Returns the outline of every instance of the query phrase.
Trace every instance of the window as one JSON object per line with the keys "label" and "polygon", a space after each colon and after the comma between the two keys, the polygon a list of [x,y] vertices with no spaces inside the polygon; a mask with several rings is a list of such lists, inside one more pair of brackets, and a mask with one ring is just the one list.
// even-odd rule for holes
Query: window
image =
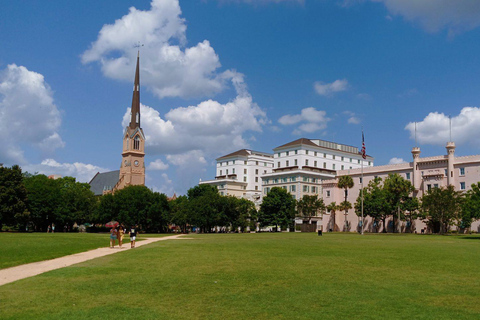
{"label": "window", "polygon": [[247,165],[247,161],[244,161],[244,164]]}
{"label": "window", "polygon": [[344,170],[344,165],[341,165],[341,170]]}
{"label": "window", "polygon": [[332,164],[332,169],[335,170],[335,164]]}
{"label": "window", "polygon": [[306,150],[306,155],[308,155],[308,150]]}
{"label": "window", "polygon": [[286,154],[287,157],[289,155],[289,151],[287,151]]}
{"label": "window", "polygon": [[290,192],[296,192],[296,186],[295,185],[291,185],[290,188]]}
{"label": "window", "polygon": [[258,175],[259,170],[257,168],[255,171],[256,176],[257,175]]}
{"label": "window", "polygon": [[279,158],[281,155],[281,153],[276,154],[278,155]]}
{"label": "window", "polygon": [[464,176],[465,174],[465,168],[460,168],[460,176]]}
{"label": "window", "polygon": [[460,182],[460,188],[461,190],[465,190],[465,182]]}
{"label": "window", "polygon": [[406,173],[406,179],[409,180],[410,180],[410,173]]}
{"label": "window", "polygon": [[431,191],[431,184],[428,184],[427,186],[427,190],[430,191]]}
{"label": "window", "polygon": [[335,155],[332,155],[332,159],[336,160],[335,159]]}
{"label": "window", "polygon": [[352,160],[354,159],[350,158],[350,162],[354,161]]}
{"label": "window", "polygon": [[361,176],[359,179],[360,184],[364,183],[363,182],[363,178]]}
{"label": "window", "polygon": [[342,155],[341,160],[342,161],[344,161],[344,157]]}
{"label": "window", "polygon": [[138,135],[134,138],[134,148],[135,150],[139,150],[140,146],[140,139]]}
{"label": "window", "polygon": [[326,169],[326,162],[323,163],[323,168]]}
{"label": "window", "polygon": [[317,152],[314,152],[314,156],[317,156]]}
{"label": "window", "polygon": [[235,174],[235,168],[232,169],[232,174]]}
{"label": "window", "polygon": [[247,177],[245,175],[243,178],[244,183],[245,182],[247,182]]}
{"label": "window", "polygon": [[309,192],[309,186],[303,186],[303,192]]}
{"label": "window", "polygon": [[299,154],[298,153],[298,150],[295,150],[295,155]]}
{"label": "window", "polygon": [[317,193],[317,187],[312,186],[311,189],[312,193]]}
{"label": "window", "polygon": [[444,172],[446,177],[447,175],[448,177],[448,170],[446,168]]}
{"label": "window", "polygon": [[256,163],[257,167],[259,163],[257,160]]}
{"label": "window", "polygon": [[358,158],[357,162],[358,160],[358,164],[360,164],[360,160]]}
{"label": "window", "polygon": [[258,186],[255,186],[255,190],[258,191]]}
{"label": "window", "polygon": [[317,161],[314,161],[314,167],[317,167]]}
{"label": "window", "polygon": [[235,164],[235,160],[234,161],[233,159],[232,164]]}
{"label": "window", "polygon": [[220,177],[222,174],[222,170],[220,170],[220,175],[219,173]]}
{"label": "window", "polygon": [[228,175],[228,168],[226,171],[226,175]]}
{"label": "window", "polygon": [[291,181],[294,182],[296,181],[296,177],[294,176],[295,177],[291,177]]}
{"label": "window", "polygon": [[303,177],[303,182],[309,182],[309,178],[307,177]]}
{"label": "window", "polygon": [[255,182],[258,182],[258,177],[255,177]]}
{"label": "window", "polygon": [[294,161],[294,165],[297,166],[298,164],[298,162],[296,158]]}
{"label": "window", "polygon": [[244,174],[247,174],[247,169],[244,169]]}
{"label": "window", "polygon": [[309,161],[307,158],[305,161],[305,166],[308,166]]}
{"label": "window", "polygon": [[280,168],[280,162],[277,163],[277,168]]}
{"label": "window", "polygon": [[287,168],[289,165],[289,161],[287,159],[286,164]]}
{"label": "window", "polygon": [[326,192],[326,196],[329,197],[330,197],[330,190],[327,190]]}
{"label": "window", "polygon": [[368,166],[371,166],[371,161],[369,161],[368,164]]}
{"label": "window", "polygon": [[440,186],[438,184],[434,184],[434,188],[438,188]]}
{"label": "window", "polygon": [[323,157],[326,158],[326,153],[325,154],[324,152]]}

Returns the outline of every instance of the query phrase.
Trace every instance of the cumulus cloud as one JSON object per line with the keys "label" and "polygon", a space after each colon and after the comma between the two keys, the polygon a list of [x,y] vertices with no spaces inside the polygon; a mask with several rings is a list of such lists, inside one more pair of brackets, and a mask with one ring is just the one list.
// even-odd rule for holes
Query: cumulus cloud
{"label": "cumulus cloud", "polygon": [[60,163],[53,159],[45,159],[39,164],[30,164],[22,166],[23,171],[27,171],[31,173],[38,173],[47,175],[61,175],[62,177],[69,176],[75,177],[79,182],[89,182],[94,176],[98,172],[102,172],[109,171],[108,169],[102,168],[94,165],[81,163],[77,162],[73,163]]}
{"label": "cumulus cloud", "polygon": [[[248,147],[250,138],[244,138],[245,133],[249,131],[261,132],[266,122],[266,115],[253,100],[241,83],[236,84],[238,95],[231,101],[223,104],[213,100],[204,101],[195,106],[181,107],[172,109],[162,117],[158,111],[148,106],[141,104],[142,126],[146,136],[146,146],[148,154],[180,154],[194,150],[200,150],[207,155],[217,154],[219,150],[232,150]],[[124,115],[122,124],[124,127],[128,125],[130,116],[130,108]]]}
{"label": "cumulus cloud", "polygon": [[349,111],[345,111],[342,113],[348,116],[348,118],[347,122],[350,124],[359,124],[361,122],[359,118],[358,118],[354,112]]}
{"label": "cumulus cloud", "polygon": [[64,147],[64,143],[57,131],[61,124],[61,117],[60,112],[54,102],[52,91],[41,74],[31,71],[24,67],[12,64],[0,72],[0,132],[3,141],[0,150],[0,162],[26,164],[23,154],[22,145],[35,146],[43,155],[50,155],[55,149]]}
{"label": "cumulus cloud", "polygon": [[298,128],[293,131],[294,134],[300,134],[304,132],[312,133],[326,128],[327,124],[330,119],[326,117],[326,112],[321,110],[317,110],[313,107],[302,109],[301,114],[291,115],[285,115],[280,118],[278,122],[283,125],[289,125],[300,124]]}
{"label": "cumulus cloud", "polygon": [[[407,20],[420,25],[426,32],[433,33],[444,29],[448,30],[449,35],[454,35],[463,32],[471,30],[480,26],[480,1],[472,0],[375,0],[369,1],[383,3],[389,12],[393,15],[399,15],[403,17]],[[364,0],[343,0],[344,6],[349,6],[356,2],[364,2]]]}
{"label": "cumulus cloud", "polygon": [[317,94],[324,96],[328,96],[333,94],[334,93],[344,91],[348,89],[348,82],[345,78],[341,80],[335,80],[334,82],[330,83],[326,83],[318,81],[314,83],[314,88]]}
{"label": "cumulus cloud", "polygon": [[393,158],[391,158],[388,164],[397,164],[406,163],[406,161],[404,159],[395,157]]}
{"label": "cumulus cloud", "polygon": [[[470,144],[480,148],[480,141],[478,138],[480,135],[480,108],[476,107],[464,107],[458,115],[451,117],[451,131],[452,140],[459,144]],[[443,113],[431,112],[421,121],[416,123],[416,133],[417,141],[421,144],[444,145],[450,140],[450,118]],[[415,122],[411,122],[404,128],[410,132],[410,138],[415,139]]]}
{"label": "cumulus cloud", "polygon": [[221,67],[218,56],[207,39],[191,47],[186,46],[186,22],[181,16],[181,10],[178,0],[152,0],[150,10],[144,11],[131,7],[128,14],[117,20],[112,24],[104,25],[100,31],[97,39],[82,55],[82,63],[87,64],[96,61],[100,63],[104,75],[111,78],[131,81],[136,61],[136,51],[132,46],[139,42],[144,45],[141,50],[141,83],[159,97],[193,97],[210,96],[224,89],[228,80],[232,79],[235,73],[230,71],[219,73],[217,69]]}
{"label": "cumulus cloud", "polygon": [[147,168],[149,170],[155,170],[159,171],[166,170],[169,168],[169,165],[164,163],[161,159],[156,159],[156,160],[150,163]]}

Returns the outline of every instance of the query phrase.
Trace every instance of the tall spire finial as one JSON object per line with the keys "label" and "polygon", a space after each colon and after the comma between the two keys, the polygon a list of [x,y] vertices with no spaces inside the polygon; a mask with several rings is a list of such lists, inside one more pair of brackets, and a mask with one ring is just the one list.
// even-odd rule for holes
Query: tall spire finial
{"label": "tall spire finial", "polygon": [[131,112],[131,120],[129,126],[132,129],[136,129],[134,128],[140,127],[140,87],[139,64],[139,53],[138,51],[137,57],[136,70],[134,84],[132,101]]}

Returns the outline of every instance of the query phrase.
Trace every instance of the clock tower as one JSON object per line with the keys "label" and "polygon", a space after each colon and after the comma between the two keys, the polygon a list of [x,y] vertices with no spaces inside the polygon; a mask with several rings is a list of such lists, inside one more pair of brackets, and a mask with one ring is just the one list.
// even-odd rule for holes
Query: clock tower
{"label": "clock tower", "polygon": [[145,166],[144,162],[145,150],[145,137],[142,129],[140,125],[140,87],[139,64],[139,52],[137,58],[136,69],[133,92],[130,123],[125,129],[123,136],[123,143],[122,162],[120,168],[119,180],[114,189],[118,190],[130,185],[145,185]]}

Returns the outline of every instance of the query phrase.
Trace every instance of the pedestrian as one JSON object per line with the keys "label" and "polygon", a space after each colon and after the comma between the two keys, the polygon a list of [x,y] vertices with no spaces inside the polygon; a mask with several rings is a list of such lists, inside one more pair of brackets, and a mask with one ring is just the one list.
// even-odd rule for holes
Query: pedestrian
{"label": "pedestrian", "polygon": [[51,229],[51,227],[49,224],[47,228],[47,233],[49,233]]}
{"label": "pedestrian", "polygon": [[110,248],[114,248],[116,239],[117,239],[117,230],[114,228],[116,227],[112,227],[110,231]]}
{"label": "pedestrian", "polygon": [[55,229],[55,224],[52,223],[52,233],[54,233]]}
{"label": "pedestrian", "polygon": [[135,243],[136,239],[137,231],[135,226],[132,226],[130,229],[130,234],[129,232],[130,238],[131,248],[135,248]]}
{"label": "pedestrian", "polygon": [[124,229],[123,225],[120,225],[118,229],[118,235],[119,247],[122,248],[124,233]]}

